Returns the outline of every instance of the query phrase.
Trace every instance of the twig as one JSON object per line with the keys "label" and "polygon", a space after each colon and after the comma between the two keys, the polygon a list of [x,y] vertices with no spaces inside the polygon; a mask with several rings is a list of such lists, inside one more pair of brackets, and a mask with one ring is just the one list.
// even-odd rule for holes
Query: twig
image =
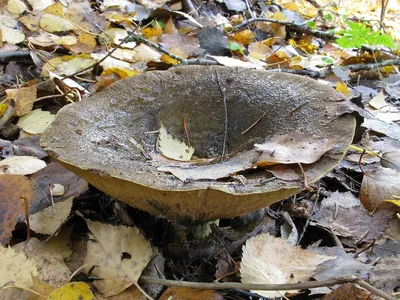
{"label": "twig", "polygon": [[384,66],[400,65],[400,59],[390,59],[392,60],[387,60],[377,63],[359,64],[349,65],[341,67],[342,70],[358,71],[365,70],[370,70],[375,68],[386,67]]}
{"label": "twig", "polygon": [[221,93],[223,97],[224,110],[225,114],[224,134],[223,146],[222,155],[223,157],[225,154],[227,140],[228,122],[227,100],[226,98],[225,89],[225,88],[222,87],[217,69],[216,71],[217,83],[218,83],[220,90]]}
{"label": "twig", "polygon": [[30,52],[20,51],[14,51],[16,52],[0,53],[0,61],[3,61],[8,59],[12,60],[16,60],[18,58],[24,58],[29,57],[30,59]]}
{"label": "twig", "polygon": [[197,64],[202,65],[219,65],[218,61],[203,59],[189,59],[189,60],[176,55],[170,52],[162,46],[152,42],[136,34],[132,33],[130,33],[130,34],[127,38],[126,42],[136,42],[145,44],[165,54],[174,59],[179,61],[182,65],[193,65]]}
{"label": "twig", "polygon": [[30,239],[30,229],[29,212],[29,206],[28,199],[24,196],[19,197],[24,201],[25,217],[26,222],[27,226],[27,236],[26,240],[29,241]]}
{"label": "twig", "polygon": [[375,246],[376,239],[374,239],[368,246],[356,252],[353,256],[355,258],[356,258],[361,254],[371,248],[373,248],[374,244]]}
{"label": "twig", "polygon": [[246,129],[240,134],[243,135],[253,128],[260,120],[261,122],[261,119],[265,117],[266,113],[265,111],[257,120]]}
{"label": "twig", "polygon": [[306,22],[300,23],[295,23],[291,22],[272,19],[266,18],[251,18],[249,19],[244,21],[244,22],[233,27],[234,30],[241,28],[248,25],[248,24],[256,22],[267,22],[274,23],[287,26],[298,31],[311,34],[316,36],[319,37],[324,38],[333,39],[337,37],[336,35],[328,32],[311,29],[311,28],[307,27]]}
{"label": "twig", "polygon": [[181,121],[184,132],[184,133],[186,140],[187,144],[190,148],[191,145],[190,142],[190,138],[187,127],[186,122],[184,117],[182,115]]}
{"label": "twig", "polygon": [[232,282],[216,283],[194,282],[169,280],[145,276],[141,276],[140,279],[143,283],[156,284],[166,286],[181,287],[203,289],[209,289],[220,290],[231,289],[254,290],[274,291],[285,290],[299,290],[333,286],[338,284],[353,283],[360,285],[369,291],[387,300],[396,300],[396,299],[374,287],[362,280],[355,277],[344,277],[334,278],[323,281],[316,281],[286,284],[256,284]]}
{"label": "twig", "polygon": [[308,185],[308,181],[307,176],[303,168],[301,163],[299,162],[297,163],[300,169],[302,176],[303,176],[304,186],[308,191],[312,192],[314,190]]}
{"label": "twig", "polygon": [[105,60],[105,59],[109,57],[118,49],[125,43],[127,42],[131,34],[134,34],[132,33],[128,33],[128,37],[127,35],[124,39],[123,38],[120,42],[113,50],[109,52],[102,58],[98,61],[91,65],[83,69],[77,71],[72,74],[68,75],[65,75],[65,76],[60,79],[62,80],[68,78],[74,77],[74,76],[79,74],[83,72],[91,69],[95,67]]}
{"label": "twig", "polygon": [[312,217],[312,213],[313,214],[317,201],[318,203],[320,191],[320,186],[321,186],[319,181],[318,180],[317,190],[315,195],[315,199],[310,211],[309,218],[307,218],[306,222],[298,239],[297,245],[299,245],[308,227]]}

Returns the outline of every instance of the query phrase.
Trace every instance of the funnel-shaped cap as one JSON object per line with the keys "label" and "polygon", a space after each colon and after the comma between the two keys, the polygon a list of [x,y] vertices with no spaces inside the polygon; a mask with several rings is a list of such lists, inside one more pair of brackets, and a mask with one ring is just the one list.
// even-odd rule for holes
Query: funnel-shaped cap
{"label": "funnel-shaped cap", "polygon": [[[298,192],[304,187],[303,176],[297,166],[292,169],[299,174],[300,181],[289,181],[276,178],[264,169],[245,172],[240,180],[229,178],[214,180],[195,180],[183,182],[170,173],[158,171],[159,165],[150,162],[131,142],[132,138],[151,154],[157,152],[157,134],[151,133],[163,126],[178,139],[185,141],[182,116],[185,120],[191,144],[195,149],[195,157],[211,158],[222,154],[225,137],[227,151],[231,152],[250,141],[260,143],[275,136],[296,132],[308,133],[334,141],[334,146],[313,164],[303,165],[308,183],[316,181],[339,163],[352,140],[356,124],[347,100],[333,89],[314,80],[294,75],[238,68],[207,66],[187,66],[164,71],[150,72],[118,82],[87,100],[64,107],[59,112],[55,120],[42,136],[41,143],[45,150],[68,169],[77,174],[102,191],[132,206],[172,220],[190,219],[195,220],[204,220],[233,217],[271,204]],[[252,128],[241,134],[253,124]],[[223,160],[219,163],[230,163]]]}

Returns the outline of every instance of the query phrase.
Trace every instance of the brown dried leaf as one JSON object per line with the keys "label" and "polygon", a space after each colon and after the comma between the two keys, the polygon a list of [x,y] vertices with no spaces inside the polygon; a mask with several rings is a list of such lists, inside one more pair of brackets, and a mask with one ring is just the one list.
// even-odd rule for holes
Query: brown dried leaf
{"label": "brown dried leaf", "polygon": [[[373,172],[369,173],[364,176],[361,187],[360,194],[360,200],[364,207],[372,212],[381,201],[386,200],[394,199],[394,196],[400,196],[400,173],[395,170],[387,168],[382,167]],[[396,207],[391,204],[387,203],[383,203],[378,206],[378,209],[386,208],[390,209],[394,211]]]}
{"label": "brown dried leaf", "polygon": [[7,244],[15,227],[17,216],[24,214],[24,201],[19,197],[26,197],[28,201],[32,199],[33,189],[31,181],[25,177],[20,175],[0,175],[0,195],[1,201],[0,212],[0,242],[3,246]]}
{"label": "brown dried leaf", "polygon": [[189,288],[179,287],[173,287],[169,288],[163,293],[159,299],[162,300],[176,299],[177,300],[205,300],[203,299],[212,300],[222,300],[224,299],[222,295],[217,292],[213,290],[202,290]]}
{"label": "brown dried leaf", "polygon": [[262,152],[261,156],[257,158],[256,165],[260,167],[277,164],[288,164],[301,163],[310,164],[316,162],[322,155],[333,147],[335,143],[324,138],[317,137],[311,134],[294,132],[292,133],[280,136],[276,136],[262,144],[254,144],[256,150]]}
{"label": "brown dried leaf", "polygon": [[15,103],[15,110],[14,115],[17,116],[21,116],[26,114],[32,110],[33,106],[33,104],[36,100],[36,85],[31,85],[33,86],[18,88],[20,89],[7,89],[6,92],[8,98],[10,98],[14,99]]}
{"label": "brown dried leaf", "polygon": [[354,284],[344,284],[340,286],[340,287],[328,294],[323,297],[323,300],[339,300],[343,299],[368,300],[379,299],[376,297],[371,297],[374,295],[368,291]]}

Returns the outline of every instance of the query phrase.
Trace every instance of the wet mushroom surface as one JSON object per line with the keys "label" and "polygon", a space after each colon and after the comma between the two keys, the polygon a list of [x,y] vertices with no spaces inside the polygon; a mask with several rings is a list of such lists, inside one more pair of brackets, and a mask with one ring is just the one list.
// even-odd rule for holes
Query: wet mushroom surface
{"label": "wet mushroom surface", "polygon": [[[234,217],[271,204],[294,194],[305,188],[305,184],[314,182],[331,170],[340,162],[353,139],[356,123],[351,104],[345,97],[330,87],[311,79],[295,75],[234,67],[200,66],[185,66],[163,71],[149,72],[117,82],[103,91],[84,101],[69,105],[60,110],[55,120],[42,136],[41,145],[53,158],[100,190],[132,206],[171,220],[205,220]],[[323,138],[332,143],[332,147],[315,162],[310,164],[291,164],[290,169],[298,175],[298,180],[280,179],[264,168],[249,168],[219,179],[181,180],[169,172],[162,171],[163,167],[180,163],[163,158],[158,148],[158,130],[163,126],[178,140],[185,141],[185,135],[189,135],[191,146],[195,149],[194,160],[219,158],[210,164],[192,164],[190,168],[202,171],[209,165],[231,166],[234,159],[238,160],[254,150],[254,143],[260,144],[274,137],[289,134],[306,134]]]}

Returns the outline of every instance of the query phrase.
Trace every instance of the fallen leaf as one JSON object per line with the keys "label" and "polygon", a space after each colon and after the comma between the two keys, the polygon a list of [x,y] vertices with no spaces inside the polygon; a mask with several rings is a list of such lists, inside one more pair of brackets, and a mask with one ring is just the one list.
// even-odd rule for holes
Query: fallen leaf
{"label": "fallen leaf", "polygon": [[40,24],[41,29],[45,30],[45,31],[53,33],[54,32],[63,32],[70,31],[74,29],[74,25],[73,25],[65,19],[62,17],[57,16],[52,14],[43,14],[40,19],[39,26]]}
{"label": "fallen leaf", "polygon": [[335,192],[328,197],[322,200],[320,210],[312,217],[324,226],[331,229],[334,234],[351,239],[350,242],[355,242],[363,238],[363,242],[369,242],[380,237],[389,226],[389,222],[392,218],[392,214],[384,211],[381,211],[371,216],[368,211],[361,204],[360,200],[350,192],[343,193]]}
{"label": "fallen leaf", "polygon": [[233,37],[244,46],[246,46],[253,42],[255,35],[253,32],[247,29],[236,33],[235,33]]}
{"label": "fallen leaf", "polygon": [[[272,34],[276,37],[285,38],[286,36],[286,29],[285,25],[281,25],[277,23],[272,23],[270,26]],[[280,11],[279,11],[275,13],[269,18],[276,20],[282,21],[286,21],[286,17],[284,13]]]}
{"label": "fallen leaf", "polygon": [[50,207],[44,209],[36,213],[29,216],[30,224],[31,229],[37,233],[51,235],[55,234],[59,229],[67,220],[72,208],[73,199],[72,197],[62,202],[59,202]]}
{"label": "fallen leaf", "polygon": [[174,160],[181,161],[189,161],[191,158],[195,150],[192,146],[188,146],[183,142],[176,139],[170,134],[168,134],[166,128],[162,126],[159,131],[159,148],[162,154],[166,157]]}
{"label": "fallen leaf", "polygon": [[387,108],[391,106],[390,104],[385,101],[385,96],[384,98],[383,90],[381,90],[378,94],[373,97],[368,103],[368,104],[374,108],[379,110],[386,107]]}
{"label": "fallen leaf", "polygon": [[218,161],[220,162],[211,163],[203,165],[187,164],[180,164],[169,166],[162,166],[157,168],[158,171],[167,172],[171,173],[180,180],[184,182],[196,180],[215,180],[228,177],[238,172],[253,168],[253,160],[260,154],[254,151],[249,151],[247,152],[242,152],[229,159]]}
{"label": "fallen leaf", "polygon": [[25,4],[20,0],[9,0],[7,4],[7,10],[12,13],[17,14],[22,14],[26,9],[27,8]]}
{"label": "fallen leaf", "polygon": [[323,297],[323,300],[333,300],[348,299],[367,300],[371,300],[373,299],[370,291],[368,291],[355,284],[349,284],[351,283],[347,284],[343,284],[339,286],[339,287]]}
{"label": "fallen leaf", "polygon": [[17,116],[21,116],[26,114],[32,110],[33,106],[33,104],[36,100],[36,85],[31,85],[33,86],[18,88],[20,89],[8,89],[7,88],[6,93],[8,97],[14,99],[15,103],[15,110],[14,115]]}
{"label": "fallen leaf", "polygon": [[53,0],[27,0],[31,7],[32,7],[33,11],[41,11],[45,9],[50,5],[54,3]]}
{"label": "fallen leaf", "polygon": [[188,299],[186,300],[223,300],[224,298],[221,294],[213,290],[198,289],[179,287],[171,287],[164,291],[163,294],[160,296],[159,300],[167,300],[171,299],[182,300]]}
{"label": "fallen leaf", "polygon": [[86,271],[93,270],[92,275],[103,279],[94,282],[94,284],[105,297],[116,295],[137,282],[143,270],[151,259],[152,255],[152,249],[150,244],[140,233],[138,229],[134,227],[114,226],[86,220],[88,226],[91,233],[87,246],[87,255],[84,263],[88,265]]}
{"label": "fallen leaf", "polygon": [[89,285],[83,282],[72,282],[70,283],[65,285],[56,290],[50,294],[47,298],[47,300],[62,300],[66,299],[73,300],[90,300],[94,299],[94,297],[93,293],[92,293]]}
{"label": "fallen leaf", "polygon": [[17,124],[18,126],[26,132],[30,134],[38,134],[43,133],[46,128],[52,123],[56,115],[52,115],[50,112],[46,111],[42,111],[41,109],[37,109],[32,111],[31,111],[25,115],[20,118]]}
{"label": "fallen leaf", "polygon": [[[243,283],[277,284],[292,283],[307,281],[313,275],[316,270],[318,265],[326,261],[333,259],[334,257],[316,254],[310,251],[304,250],[299,246],[290,246],[284,239],[272,237],[268,234],[261,234],[248,240],[243,248],[242,260],[240,269],[241,279]],[[297,292],[295,291],[251,291],[266,297],[281,297],[288,292]]]}
{"label": "fallen leaf", "polygon": [[44,161],[32,156],[12,156],[0,161],[0,174],[8,174],[23,175],[27,175],[32,174],[45,167],[46,167],[46,163]]}
{"label": "fallen leaf", "polygon": [[71,272],[65,263],[61,254],[57,253],[50,249],[44,244],[39,240],[35,238],[31,238],[30,240],[25,242],[14,245],[13,248],[15,251],[24,253],[28,259],[34,261],[36,266],[40,272],[42,280],[49,285],[54,289],[68,283],[71,275]]}
{"label": "fallen leaf", "polygon": [[275,136],[262,144],[254,144],[256,150],[262,152],[261,156],[259,156],[255,162],[256,166],[264,167],[276,164],[290,164],[301,163],[310,164],[316,162],[320,157],[334,146],[334,142],[329,140],[305,133],[298,133],[294,132],[289,134],[279,136]]}
{"label": "fallen leaf", "polygon": [[161,8],[165,4],[171,0],[139,0],[139,3],[145,7],[151,9],[156,10],[154,9]]}
{"label": "fallen leaf", "polygon": [[11,281],[13,285],[29,289],[33,287],[32,276],[38,275],[38,271],[35,263],[32,259],[28,259],[24,253],[20,253],[16,252],[13,248],[9,247],[5,248],[0,245],[0,264],[3,271],[0,274],[0,286],[2,287]]}
{"label": "fallen leaf", "polygon": [[345,96],[349,96],[350,95],[350,91],[346,83],[342,82],[338,82],[335,87],[337,91],[341,93]]}
{"label": "fallen leaf", "polygon": [[337,277],[350,276],[354,276],[363,277],[367,275],[372,268],[372,266],[368,264],[364,264],[355,259],[351,253],[346,253],[344,249],[340,247],[337,246],[333,247],[309,247],[308,249],[312,248],[313,251],[319,254],[324,256],[333,257],[333,259],[327,261],[319,265],[313,277],[317,280],[326,280]]}
{"label": "fallen leaf", "polygon": [[393,253],[395,254],[380,259],[376,266],[371,270],[370,275],[370,284],[376,288],[388,294],[392,294],[398,291],[399,283],[399,278],[398,274],[400,274],[400,255],[397,253]]}
{"label": "fallen leaf", "polygon": [[[387,168],[382,167],[373,172],[371,172],[366,175],[364,175],[360,191],[360,199],[363,206],[369,211],[373,211],[380,202],[384,200],[392,199],[396,196],[400,195],[400,173],[395,170]],[[387,203],[383,203],[378,206],[378,210],[385,208],[393,209],[394,207]]]}
{"label": "fallen leaf", "polygon": [[233,66],[249,68],[258,69],[263,69],[262,66],[249,62],[241,61],[243,60],[235,59],[230,57],[220,56],[215,56],[209,55],[206,57],[211,57],[216,60],[219,64],[226,66]]}
{"label": "fallen leaf", "polygon": [[12,44],[18,44],[24,41],[25,39],[25,34],[18,30],[13,28],[8,27],[0,23],[0,28],[2,41],[5,42]]}
{"label": "fallen leaf", "polygon": [[[17,218],[25,213],[25,205],[21,197],[26,197],[29,202],[32,198],[33,192],[32,182],[24,176],[18,175],[0,175],[0,195],[1,201],[0,208],[1,212],[0,225],[0,245],[7,245],[15,227]],[[5,266],[0,262],[1,267]],[[0,272],[0,278],[2,272]],[[0,286],[2,286],[1,282]]]}

